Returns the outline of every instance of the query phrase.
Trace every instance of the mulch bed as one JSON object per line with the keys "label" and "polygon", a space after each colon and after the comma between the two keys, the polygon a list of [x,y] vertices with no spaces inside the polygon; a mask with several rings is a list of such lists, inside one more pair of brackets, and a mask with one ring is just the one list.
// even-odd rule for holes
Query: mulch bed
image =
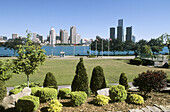
{"label": "mulch bed", "polygon": [[[76,107],[72,107],[70,103],[69,104],[70,100],[71,99],[62,99],[58,100],[63,104],[62,112],[98,112],[113,111],[111,112],[117,111],[121,111],[126,112],[130,109],[143,108],[141,107],[152,106],[155,104],[160,105],[170,105],[170,93],[166,93],[152,92],[148,95],[151,97],[146,100],[145,99],[145,103],[141,105],[129,104],[124,101],[125,102],[121,102],[109,103],[108,105],[100,106],[95,106],[92,102],[95,97],[94,96],[88,97],[86,103],[81,105],[82,106]],[[39,108],[36,112],[47,112],[47,107],[48,103],[44,103],[42,104],[41,104]]]}

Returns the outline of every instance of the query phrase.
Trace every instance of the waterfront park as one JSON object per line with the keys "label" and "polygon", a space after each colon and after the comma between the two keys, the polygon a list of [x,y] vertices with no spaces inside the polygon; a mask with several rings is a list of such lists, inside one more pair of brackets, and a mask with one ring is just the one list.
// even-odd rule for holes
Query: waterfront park
{"label": "waterfront park", "polygon": [[[159,59],[147,58],[143,59],[141,55],[123,56],[97,56],[93,55],[83,56],[65,56],[67,57],[46,56],[44,50],[38,45],[34,45],[29,38],[31,36],[28,32],[26,44],[18,46],[18,57],[0,57],[1,69],[0,79],[2,84],[1,96],[2,104],[0,109],[5,112],[34,112],[32,111],[41,112],[57,112],[64,111],[62,112],[97,111],[105,111],[109,112],[116,111],[133,111],[130,109],[156,109],[161,111],[165,111],[169,109],[170,101],[169,103],[170,97],[169,90],[165,89],[168,85],[170,76],[170,70],[168,66],[168,61],[160,66],[154,63]],[[164,59],[168,60],[168,55],[161,55]],[[7,92],[5,88],[14,87]],[[167,38],[167,34],[161,37]],[[148,45],[143,47],[148,49]],[[144,52],[150,54],[150,52],[148,53],[146,49]],[[16,101],[11,103],[11,99]],[[92,48],[96,50],[95,46]]]}

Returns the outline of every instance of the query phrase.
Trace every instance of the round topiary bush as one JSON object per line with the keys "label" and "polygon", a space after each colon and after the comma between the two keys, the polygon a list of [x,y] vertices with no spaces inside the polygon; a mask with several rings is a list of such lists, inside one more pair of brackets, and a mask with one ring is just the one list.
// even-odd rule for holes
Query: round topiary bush
{"label": "round topiary bush", "polygon": [[0,101],[4,99],[3,98],[7,95],[7,91],[5,86],[5,82],[4,81],[0,81]]}
{"label": "round topiary bush", "polygon": [[109,103],[109,100],[112,100],[108,97],[103,95],[97,95],[96,99],[94,99],[94,103],[97,105],[101,106],[105,105]]}
{"label": "round topiary bush", "polygon": [[74,91],[76,92],[72,92],[71,95],[71,104],[74,106],[79,106],[84,103],[85,103],[87,98],[87,94],[85,92],[81,91]]}
{"label": "round topiary bush", "polygon": [[37,110],[37,109],[39,106],[39,98],[35,96],[30,96],[32,95],[28,96],[25,96],[19,99],[16,104],[16,108],[17,112],[32,112],[36,110]]}
{"label": "round topiary bush", "polygon": [[129,95],[128,96],[127,101],[128,103],[137,104],[144,104],[144,100],[142,96],[135,94],[131,94]]}
{"label": "round topiary bush", "polygon": [[72,82],[71,89],[73,91],[85,91],[87,95],[88,93],[89,95],[88,82],[88,78],[85,67],[84,66],[83,62],[83,58],[80,58],[80,60],[76,67],[76,76],[75,74],[74,78]]}
{"label": "round topiary bush", "polygon": [[110,87],[109,92],[109,96],[111,99],[111,101],[116,102],[122,102],[122,101],[126,100],[127,96],[127,91],[126,91],[124,86],[120,85],[114,85]]}
{"label": "round topiary bush", "polygon": [[68,88],[63,88],[59,90],[59,92],[58,97],[63,99],[64,98],[65,98],[69,95],[71,94],[71,90]]}
{"label": "round topiary bush", "polygon": [[41,89],[44,89],[40,87],[32,87],[31,90],[31,95],[36,96],[37,92]]}
{"label": "round topiary bush", "polygon": [[57,90],[53,88],[41,88],[43,89],[39,89],[36,93],[36,96],[40,98],[40,102],[43,103],[53,99],[57,99]]}
{"label": "round topiary bush", "polygon": [[57,89],[58,89],[58,87],[56,79],[54,75],[50,72],[49,71],[46,75],[46,76],[43,83],[43,87],[51,87]]}
{"label": "round topiary bush", "polygon": [[90,87],[92,91],[92,94],[93,92],[96,96],[97,94],[97,90],[104,88],[106,88],[106,83],[104,73],[102,67],[98,66],[97,66],[93,69],[92,76],[90,84]]}
{"label": "round topiary bush", "polygon": [[64,106],[56,99],[52,99],[54,100],[51,100],[48,106],[49,108],[48,107],[48,112],[60,112],[62,110],[62,106]]}
{"label": "round topiary bush", "polygon": [[126,75],[125,73],[122,73],[120,76],[119,80],[119,84],[124,86],[127,91],[129,89],[129,87]]}

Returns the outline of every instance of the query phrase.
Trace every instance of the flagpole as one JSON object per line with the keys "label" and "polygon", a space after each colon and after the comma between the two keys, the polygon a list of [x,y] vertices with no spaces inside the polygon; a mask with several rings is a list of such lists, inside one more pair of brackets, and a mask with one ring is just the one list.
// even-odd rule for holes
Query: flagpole
{"label": "flagpole", "polygon": [[97,39],[96,41],[96,57],[97,55]]}
{"label": "flagpole", "polygon": [[102,40],[102,58],[103,56],[103,38]]}
{"label": "flagpole", "polygon": [[109,55],[109,46],[110,48],[109,43],[109,39],[108,42],[108,57]]}

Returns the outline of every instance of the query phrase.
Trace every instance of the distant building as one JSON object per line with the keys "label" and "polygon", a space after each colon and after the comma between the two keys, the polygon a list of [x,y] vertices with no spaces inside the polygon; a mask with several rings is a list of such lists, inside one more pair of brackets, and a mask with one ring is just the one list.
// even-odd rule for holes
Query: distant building
{"label": "distant building", "polygon": [[0,36],[0,40],[7,40],[7,37],[5,36]]}
{"label": "distant building", "polygon": [[92,43],[90,42],[94,40],[85,38],[83,38],[85,39],[81,39],[81,44],[87,44],[88,45]]}
{"label": "distant building", "polygon": [[15,39],[19,37],[19,35],[17,34],[12,34],[12,39]]}
{"label": "distant building", "polygon": [[50,43],[53,47],[56,43],[56,33],[54,28],[51,28],[50,33]]}
{"label": "distant building", "polygon": [[33,37],[32,41],[36,41],[37,35],[36,33],[33,33]]}
{"label": "distant building", "polygon": [[132,26],[130,27],[126,27],[126,41],[132,41]]}
{"label": "distant building", "polygon": [[136,43],[135,42],[136,38],[133,34],[132,36],[132,42]]}
{"label": "distant building", "polygon": [[76,36],[76,44],[80,44],[81,39],[81,35],[77,33]]}
{"label": "distant building", "polygon": [[70,43],[68,41],[69,38],[67,30],[64,30],[63,33],[63,43],[68,43],[66,44]]}
{"label": "distant building", "polygon": [[115,29],[116,28],[112,27],[110,29],[110,37],[111,39],[115,39]]}
{"label": "distant building", "polygon": [[62,29],[60,29],[60,37],[61,43],[63,43],[64,37],[63,38],[63,33],[64,33]]}
{"label": "distant building", "polygon": [[76,27],[74,26],[73,25],[70,29],[70,42],[71,44],[75,44],[76,42]]}
{"label": "distant building", "polygon": [[41,35],[37,34],[37,38],[42,42],[40,43],[44,43],[44,37]]}
{"label": "distant building", "polygon": [[118,21],[117,32],[117,39],[123,42],[124,40],[124,36],[123,23],[123,19],[119,19]]}

